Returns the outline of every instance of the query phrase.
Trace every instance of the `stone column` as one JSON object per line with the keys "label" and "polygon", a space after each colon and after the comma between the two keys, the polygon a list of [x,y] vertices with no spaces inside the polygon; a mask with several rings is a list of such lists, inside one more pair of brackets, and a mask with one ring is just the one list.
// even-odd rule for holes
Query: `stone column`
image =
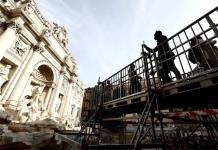
{"label": "stone column", "polygon": [[50,114],[54,114],[55,112],[55,107],[58,100],[62,85],[64,77],[66,71],[66,67],[65,66],[61,69],[60,74],[56,88],[54,91],[54,93],[55,93],[50,101],[49,108],[49,110]]}
{"label": "stone column", "polygon": [[0,36],[0,60],[2,59],[5,53],[15,42],[17,37],[17,33],[21,28],[21,23],[18,23],[18,22],[14,20],[15,21],[13,21],[10,23],[8,25],[6,29]]}
{"label": "stone column", "polygon": [[47,109],[49,102],[50,97],[51,99],[51,94],[53,90],[53,88],[55,87],[51,86],[48,91],[45,101],[43,108],[44,110],[48,110]]}
{"label": "stone column", "polygon": [[68,104],[67,105],[69,106],[68,110],[64,112],[64,116],[69,116],[70,114],[72,118],[73,116],[71,114],[71,108],[72,104],[75,104],[76,107],[75,98],[75,91],[76,93],[75,88],[75,80],[72,84],[71,94],[69,98]]}
{"label": "stone column", "polygon": [[33,52],[32,47],[29,51],[29,52],[26,57],[23,63],[21,64],[19,68],[18,67],[15,73],[14,72],[15,77],[14,75],[9,82],[8,88],[4,91],[7,91],[2,94],[3,98],[3,100],[7,100],[9,97],[13,89],[16,85],[16,84],[20,77],[22,73],[29,61],[31,57]]}
{"label": "stone column", "polygon": [[65,113],[66,115],[70,107],[69,101],[70,103],[72,92],[73,81],[72,76],[70,80],[69,78],[69,87],[67,91],[67,95],[64,102],[61,106],[60,113],[63,118],[65,115]]}
{"label": "stone column", "polygon": [[33,50],[34,50],[34,51],[27,64],[25,68],[26,69],[23,69],[22,73],[13,90],[11,94],[8,99],[10,101],[15,101],[13,100],[17,101],[21,98],[22,92],[23,88],[24,89],[27,82],[26,78],[27,79],[28,79],[33,71],[35,63],[38,61],[38,57],[43,51],[42,45],[41,44],[43,43],[39,43],[39,44],[35,46]]}

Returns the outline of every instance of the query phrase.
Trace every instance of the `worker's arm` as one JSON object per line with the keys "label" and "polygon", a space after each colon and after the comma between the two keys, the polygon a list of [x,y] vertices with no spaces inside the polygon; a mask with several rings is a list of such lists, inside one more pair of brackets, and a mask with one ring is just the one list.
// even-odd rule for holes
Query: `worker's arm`
{"label": "worker's arm", "polygon": [[145,44],[142,45],[147,51],[152,52],[152,49]]}

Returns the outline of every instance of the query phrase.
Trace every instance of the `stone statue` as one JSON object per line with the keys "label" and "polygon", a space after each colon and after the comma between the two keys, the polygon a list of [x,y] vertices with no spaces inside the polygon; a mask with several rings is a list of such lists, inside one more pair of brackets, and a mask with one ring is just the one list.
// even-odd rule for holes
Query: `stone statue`
{"label": "stone statue", "polygon": [[1,95],[3,84],[5,83],[9,80],[8,75],[9,77],[10,70],[12,66],[7,64],[8,65],[2,66],[0,68],[0,93]]}
{"label": "stone statue", "polygon": [[[26,118],[27,116],[26,121],[29,122],[36,121],[34,120],[40,119],[40,117],[43,105],[42,93],[45,86],[42,84],[38,85],[35,85],[32,89],[32,95],[28,101],[28,99],[24,100],[26,101],[25,104],[27,105],[22,107],[25,108],[26,106],[26,112],[28,112]],[[22,115],[24,114],[20,114]],[[21,116],[23,117],[25,116]]]}
{"label": "stone statue", "polygon": [[54,34],[60,42],[62,46],[66,47],[66,46],[68,42],[67,36],[67,32],[65,28],[63,27],[58,26],[58,24],[54,23],[53,24],[53,32]]}
{"label": "stone statue", "polygon": [[43,115],[43,100],[42,95],[45,85],[43,84],[38,84],[40,85],[35,85],[32,89],[32,95],[26,95],[23,100],[22,100],[20,104],[19,119],[22,122],[31,122],[42,118],[43,117],[47,117],[46,111]]}
{"label": "stone statue", "polygon": [[63,95],[59,95],[58,100],[55,107],[55,111],[57,114],[60,110],[61,105],[63,97]]}
{"label": "stone statue", "polygon": [[37,111],[41,111],[43,106],[42,91],[43,93],[44,86],[42,83],[41,85],[37,85],[33,87],[32,92],[32,94],[33,104],[32,104],[34,109]]}

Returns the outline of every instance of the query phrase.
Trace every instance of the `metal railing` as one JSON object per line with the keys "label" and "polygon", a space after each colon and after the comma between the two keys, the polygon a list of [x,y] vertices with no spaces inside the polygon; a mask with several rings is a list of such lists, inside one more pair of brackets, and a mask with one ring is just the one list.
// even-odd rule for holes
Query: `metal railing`
{"label": "metal railing", "polygon": [[[101,82],[100,86],[102,94],[103,103],[105,103],[122,98],[128,96],[136,94],[146,90],[146,79],[150,80],[151,84],[154,88],[158,88],[166,86],[176,81],[183,81],[192,77],[197,76],[200,74],[209,72],[213,70],[218,67],[218,6],[189,25],[165,41],[159,44],[156,48],[149,51],[145,51],[144,55],[139,58],[128,65],[105,80]],[[144,65],[143,61],[143,57],[146,57],[148,64],[147,69]],[[150,73],[146,77],[146,72]],[[168,45],[168,48],[165,46]]]}

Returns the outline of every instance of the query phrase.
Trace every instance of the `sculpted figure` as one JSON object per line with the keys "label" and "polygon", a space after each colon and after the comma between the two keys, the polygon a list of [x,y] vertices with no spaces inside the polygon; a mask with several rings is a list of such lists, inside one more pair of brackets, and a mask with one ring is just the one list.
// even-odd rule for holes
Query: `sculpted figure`
{"label": "sculpted figure", "polygon": [[55,112],[57,112],[57,114],[60,110],[61,105],[62,101],[63,95],[59,95],[59,97],[55,107]]}
{"label": "sculpted figure", "polygon": [[33,106],[36,110],[41,111],[43,106],[42,94],[44,87],[44,85],[37,85],[34,87],[33,88],[32,92]]}
{"label": "sculpted figure", "polygon": [[7,82],[9,80],[8,76],[10,72],[11,65],[7,65],[0,67],[0,92],[1,94],[3,84]]}

